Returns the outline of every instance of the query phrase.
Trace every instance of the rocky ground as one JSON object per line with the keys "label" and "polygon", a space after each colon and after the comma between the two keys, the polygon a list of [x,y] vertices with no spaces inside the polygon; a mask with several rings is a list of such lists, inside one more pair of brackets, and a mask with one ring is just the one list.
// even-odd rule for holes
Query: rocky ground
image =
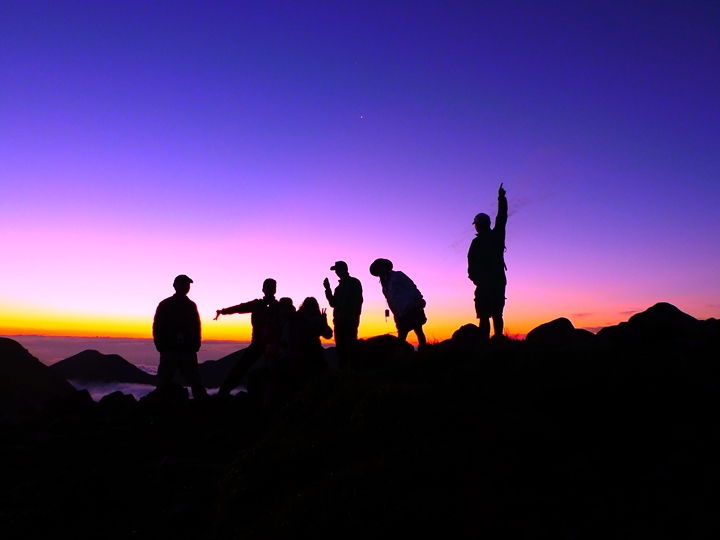
{"label": "rocky ground", "polygon": [[609,339],[590,338],[558,323],[523,342],[504,339],[479,344],[471,327],[464,328],[454,339],[391,361],[370,360],[373,369],[357,372],[329,371],[309,381],[299,391],[265,407],[247,395],[200,404],[187,399],[135,401],[131,396],[111,395],[96,404],[82,391],[46,402],[40,412],[0,423],[0,532],[3,538],[52,536],[56,538],[253,538],[313,536],[368,537],[428,533],[449,536],[592,538],[714,538],[720,533],[720,392],[719,340],[714,332],[631,332]]}

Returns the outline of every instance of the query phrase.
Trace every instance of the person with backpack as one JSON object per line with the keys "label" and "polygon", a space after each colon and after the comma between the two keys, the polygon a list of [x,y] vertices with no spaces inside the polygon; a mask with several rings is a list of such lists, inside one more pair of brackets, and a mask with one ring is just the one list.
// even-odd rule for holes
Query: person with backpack
{"label": "person with backpack", "polygon": [[426,303],[422,295],[412,280],[402,272],[393,270],[393,263],[387,259],[380,258],[375,260],[370,267],[371,275],[379,277],[383,293],[393,314],[400,343],[404,343],[410,330],[414,331],[418,340],[418,351],[426,348],[426,337],[422,327],[428,321],[424,311]]}
{"label": "person with backpack", "polygon": [[505,191],[501,182],[498,192],[498,211],[494,228],[491,228],[491,219],[486,213],[480,213],[475,216],[473,223],[477,233],[471,244],[468,254],[468,277],[476,286],[474,299],[476,313],[483,338],[490,338],[490,319],[493,319],[494,336],[502,336],[504,327],[503,314],[507,281],[505,272],[506,268],[504,259],[506,228],[508,213],[508,205]]}

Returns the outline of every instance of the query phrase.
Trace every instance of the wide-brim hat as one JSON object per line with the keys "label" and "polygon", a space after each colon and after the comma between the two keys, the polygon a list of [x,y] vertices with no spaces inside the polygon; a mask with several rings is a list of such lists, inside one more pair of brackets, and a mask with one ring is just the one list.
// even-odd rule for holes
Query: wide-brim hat
{"label": "wide-brim hat", "polygon": [[378,258],[370,266],[370,271],[371,275],[378,277],[384,274],[393,269],[393,264],[390,260],[382,258]]}

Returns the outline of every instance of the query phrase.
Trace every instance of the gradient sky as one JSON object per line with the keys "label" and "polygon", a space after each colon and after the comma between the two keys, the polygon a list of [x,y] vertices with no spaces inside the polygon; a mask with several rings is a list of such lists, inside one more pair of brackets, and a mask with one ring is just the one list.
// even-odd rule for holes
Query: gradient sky
{"label": "gradient sky", "polygon": [[472,218],[480,210],[495,216],[497,188],[503,181],[512,212],[507,227],[507,333],[523,334],[540,323],[565,315],[578,327],[594,328],[616,323],[663,300],[699,318],[720,316],[720,2],[439,2],[195,2],[3,0],[0,11],[0,333],[147,337],[157,302],[172,294],[173,276],[183,272],[195,280],[189,295],[199,306],[206,339],[248,339],[250,317],[237,315],[212,322],[215,310],[258,297],[264,277],[278,279],[278,296],[317,297],[326,307],[321,284],[334,260],[343,259],[363,284],[365,296],[361,336],[395,331],[383,318],[384,298],[368,267],[374,258],[387,257],[414,280],[428,301],[428,338],[445,339],[461,324],[475,321],[466,256],[473,235]]}

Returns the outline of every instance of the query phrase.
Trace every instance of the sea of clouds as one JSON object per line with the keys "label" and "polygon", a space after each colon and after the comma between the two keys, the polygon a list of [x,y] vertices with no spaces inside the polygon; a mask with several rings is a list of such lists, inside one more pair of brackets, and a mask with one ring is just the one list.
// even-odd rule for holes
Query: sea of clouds
{"label": "sea of clouds", "polygon": [[[34,356],[46,365],[50,365],[56,362],[70,357],[85,350],[96,350],[103,354],[118,354],[129,362],[144,369],[157,368],[159,356],[151,339],[91,337],[40,336],[38,335],[17,335],[13,336],[5,336],[18,342]],[[198,357],[199,362],[219,359],[231,353],[248,346],[249,342],[231,341],[203,341]]]}

